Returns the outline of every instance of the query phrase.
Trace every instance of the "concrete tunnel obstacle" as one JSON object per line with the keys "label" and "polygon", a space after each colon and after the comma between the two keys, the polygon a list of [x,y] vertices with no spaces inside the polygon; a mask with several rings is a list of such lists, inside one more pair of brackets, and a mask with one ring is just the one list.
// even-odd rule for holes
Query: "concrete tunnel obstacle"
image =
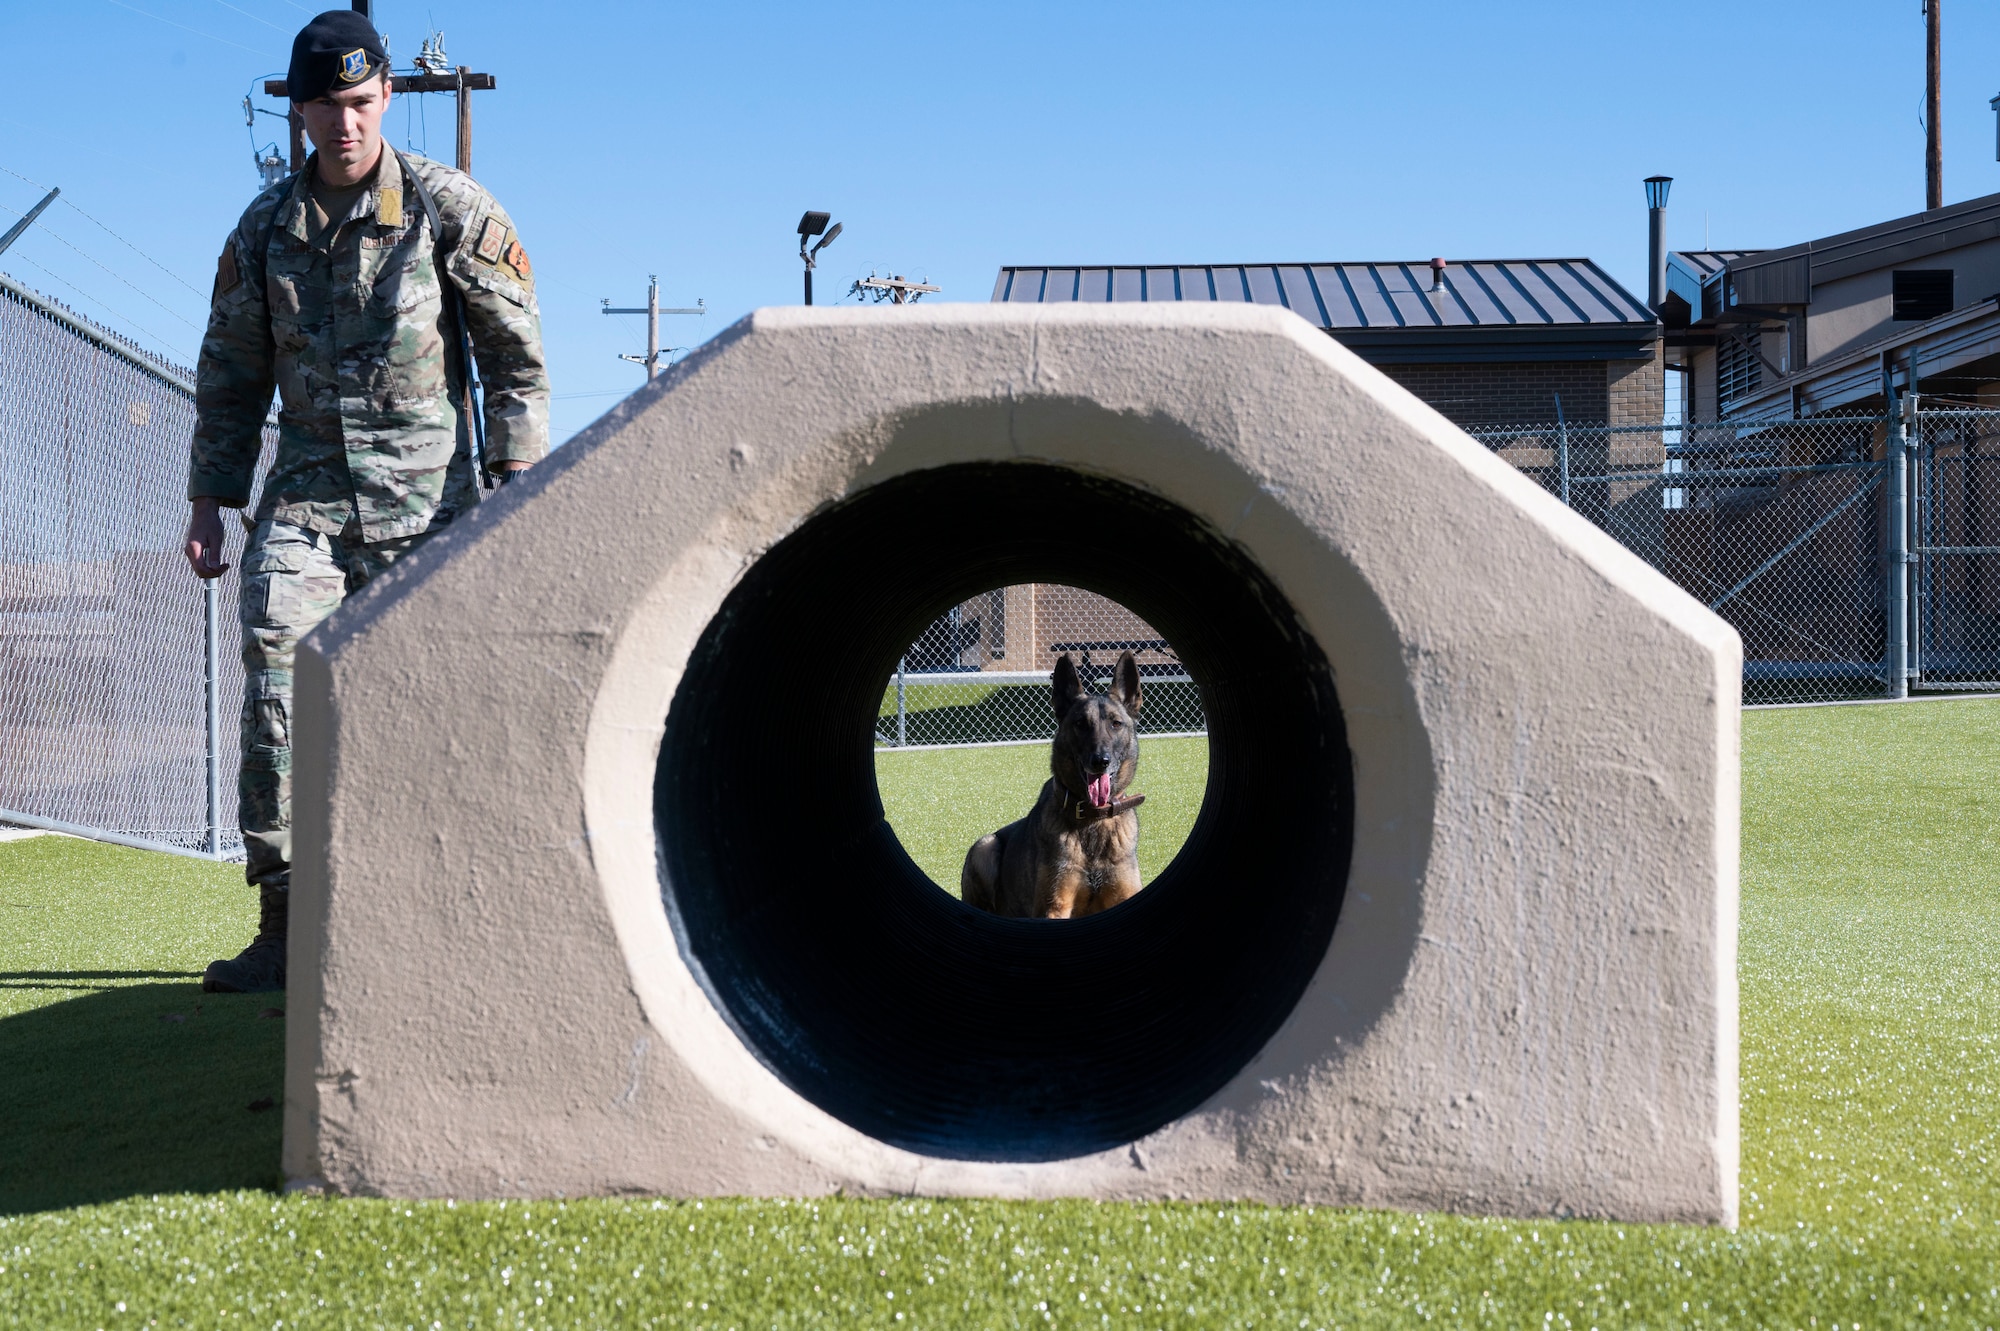
{"label": "concrete tunnel obstacle", "polygon": [[[1252,307],[951,307],[757,312],[387,574],[302,647],[284,1165],[294,1182],[391,1196],[830,1193],[1226,1199],[1735,1223],[1737,1160],[1735,941],[1739,642],[1723,621],[1361,361],[1289,313]],[[1208,792],[1186,847],[1138,899],[1082,922],[1003,921],[960,905],[918,871],[880,815],[871,726],[898,653],[944,608],[988,587],[1028,581],[1080,584],[1126,604],[1172,640],[1200,688],[1212,735]]]}

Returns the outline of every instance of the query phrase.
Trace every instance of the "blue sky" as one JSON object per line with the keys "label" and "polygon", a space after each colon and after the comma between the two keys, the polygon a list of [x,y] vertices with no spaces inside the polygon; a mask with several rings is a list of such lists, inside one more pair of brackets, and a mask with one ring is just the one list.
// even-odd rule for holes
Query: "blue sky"
{"label": "blue sky", "polygon": [[[1644,294],[1643,176],[1672,174],[1671,244],[1743,248],[1795,242],[1922,208],[1923,24],[1917,0],[1716,3],[1086,4],[518,4],[502,0],[377,0],[376,18],[405,66],[429,27],[443,29],[453,59],[499,76],[499,90],[477,96],[475,173],[515,216],[539,277],[560,440],[601,414],[642,377],[616,353],[642,349],[643,320],[601,316],[598,301],[640,305],[652,271],[669,306],[706,300],[711,316],[665,320],[670,343],[702,341],[750,309],[800,298],[793,226],[804,208],[830,209],[847,230],[823,255],[817,291],[828,301],[872,268],[932,279],[948,300],[986,301],[1001,263],[1315,261],[1587,255]],[[259,77],[284,69],[292,33],[318,6],[293,0],[71,0],[0,8],[11,93],[0,106],[0,207],[18,214],[54,184],[84,212],[60,203],[3,258],[0,268],[184,363],[192,361],[219,242],[257,186],[239,100]],[[1947,201],[2000,191],[1991,98],[2000,90],[2000,5],[1946,0],[1945,136]],[[393,141],[451,159],[451,103],[431,96],[391,109]],[[260,116],[257,143],[282,134],[280,122]]]}

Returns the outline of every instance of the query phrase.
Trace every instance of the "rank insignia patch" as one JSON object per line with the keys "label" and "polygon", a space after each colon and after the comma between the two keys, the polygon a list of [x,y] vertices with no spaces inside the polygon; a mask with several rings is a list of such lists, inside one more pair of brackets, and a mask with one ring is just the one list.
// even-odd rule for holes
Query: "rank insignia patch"
{"label": "rank insignia patch", "polygon": [[358,48],[343,55],[340,61],[338,75],[343,82],[354,83],[363,79],[368,74],[368,60],[365,50]]}
{"label": "rank insignia patch", "polygon": [[503,257],[505,262],[523,279],[532,279],[532,269],[529,259],[524,249],[516,239],[508,247]]}
{"label": "rank insignia patch", "polygon": [[477,258],[490,265],[498,261],[506,242],[508,228],[496,219],[490,217],[485,220],[475,252]]}
{"label": "rank insignia patch", "polygon": [[378,191],[377,213],[379,224],[389,227],[401,227],[403,222],[402,190],[398,187],[384,187]]}

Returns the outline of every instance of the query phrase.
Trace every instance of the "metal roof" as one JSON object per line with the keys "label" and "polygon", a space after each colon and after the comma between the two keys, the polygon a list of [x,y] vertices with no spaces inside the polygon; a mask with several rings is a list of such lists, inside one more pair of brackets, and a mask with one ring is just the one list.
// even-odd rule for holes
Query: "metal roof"
{"label": "metal roof", "polygon": [[1670,251],[1670,259],[1677,258],[1686,263],[1699,279],[1704,279],[1720,270],[1730,262],[1762,251],[1705,251]]}
{"label": "metal roof", "polygon": [[1756,268],[1803,260],[1809,265],[1811,285],[1908,262],[2000,236],[2000,192],[1787,247],[1741,256],[1730,264],[1732,274],[1748,272]]}
{"label": "metal roof", "polygon": [[1756,254],[1761,251],[1669,251],[1666,260],[1667,299],[1662,309],[1667,327],[1677,329],[1713,316],[1723,307],[1719,291],[1714,287],[1730,263]]}
{"label": "metal roof", "polygon": [[[1000,303],[1191,301],[1245,302],[1288,307],[1370,359],[1384,362],[1501,359],[1607,358],[1643,354],[1633,340],[1649,343],[1657,331],[1654,314],[1588,258],[1472,260],[1446,267],[1442,292],[1432,292],[1430,262],[1316,263],[1167,266],[1002,267],[991,298]],[[1537,343],[1539,355],[1499,351],[1495,343]]]}

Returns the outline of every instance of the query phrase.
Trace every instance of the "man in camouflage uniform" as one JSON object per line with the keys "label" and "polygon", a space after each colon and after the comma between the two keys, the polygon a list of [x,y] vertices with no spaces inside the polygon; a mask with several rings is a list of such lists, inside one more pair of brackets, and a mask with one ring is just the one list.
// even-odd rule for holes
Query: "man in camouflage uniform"
{"label": "man in camouflage uniform", "polygon": [[380,122],[391,93],[386,56],[374,28],[357,12],[330,10],[310,22],[295,40],[288,87],[316,150],[303,170],[258,195],[224,245],[200,358],[189,489],[193,510],[186,553],[198,577],[220,577],[224,530],[218,509],[248,506],[272,391],[279,393],[279,441],[242,559],[241,598],[245,675],[239,815],[250,883],[261,890],[261,929],[241,956],[211,964],[202,981],[207,991],[250,992],[283,989],[290,858],[290,710],[295,646],[352,593],[479,500],[460,336],[468,333],[485,391],[483,468],[502,481],[546,454],[548,392],[531,267],[505,211],[467,175],[423,159],[403,156],[381,141]]}

